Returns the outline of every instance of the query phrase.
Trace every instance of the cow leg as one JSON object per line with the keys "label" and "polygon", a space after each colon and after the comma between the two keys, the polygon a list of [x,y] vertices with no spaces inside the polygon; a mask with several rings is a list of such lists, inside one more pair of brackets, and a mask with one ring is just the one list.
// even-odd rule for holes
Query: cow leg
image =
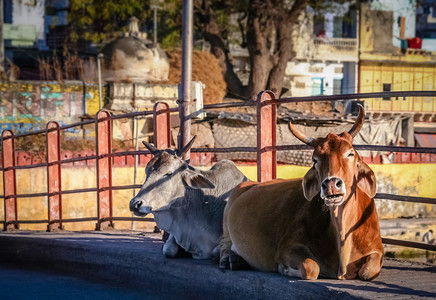
{"label": "cow leg", "polygon": [[170,234],[168,238],[163,246],[163,254],[167,257],[172,258],[176,257],[179,251],[179,246],[176,241],[174,236]]}
{"label": "cow leg", "polygon": [[358,273],[360,279],[365,280],[371,280],[375,278],[379,275],[382,263],[382,255],[379,253],[373,253],[369,255],[368,255],[365,263],[362,267]]}
{"label": "cow leg", "polygon": [[231,247],[232,243],[229,235],[227,230],[224,229],[223,235],[221,240],[220,243],[220,252],[219,267],[223,269],[228,269],[230,266],[229,261],[230,263],[230,259]]}
{"label": "cow leg", "polygon": [[294,246],[291,250],[283,254],[281,258],[278,259],[278,272],[283,275],[293,277],[298,277],[303,279],[312,280],[317,279],[320,272],[319,266],[310,250],[306,246],[302,245],[297,245],[299,246]]}
{"label": "cow leg", "polygon": [[220,243],[220,252],[219,267],[222,269],[227,269],[236,270],[247,269],[249,266],[247,262],[240,256],[235,252],[231,250],[233,244],[230,237],[227,227],[226,217],[224,215],[223,226],[223,234]]}
{"label": "cow leg", "polygon": [[226,269],[230,268],[230,255],[232,244],[232,242],[230,236],[227,222],[228,216],[228,211],[230,207],[230,206],[229,202],[224,209],[223,218],[223,233],[220,242],[219,247],[220,245],[220,251],[219,268],[224,269]]}

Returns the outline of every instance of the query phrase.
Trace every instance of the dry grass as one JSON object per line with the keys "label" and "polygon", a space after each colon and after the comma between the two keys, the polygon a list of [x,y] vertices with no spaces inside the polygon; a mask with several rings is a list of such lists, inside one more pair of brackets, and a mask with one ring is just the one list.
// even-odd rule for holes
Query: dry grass
{"label": "dry grass", "polygon": [[47,81],[55,80],[61,82],[64,80],[78,80],[86,82],[97,82],[98,78],[96,61],[94,57],[90,57],[86,59],[81,58],[77,55],[73,55],[67,52],[62,61],[59,57],[49,58],[38,58],[40,79]]}
{"label": "dry grass", "polygon": [[[226,94],[226,89],[227,87],[220,67],[216,58],[211,53],[197,50],[193,51],[192,65],[192,81],[200,81],[206,86],[203,92],[204,100],[204,104],[221,103]],[[174,84],[181,82],[182,58],[181,50],[174,50],[166,53],[169,57],[170,69],[168,82]]]}

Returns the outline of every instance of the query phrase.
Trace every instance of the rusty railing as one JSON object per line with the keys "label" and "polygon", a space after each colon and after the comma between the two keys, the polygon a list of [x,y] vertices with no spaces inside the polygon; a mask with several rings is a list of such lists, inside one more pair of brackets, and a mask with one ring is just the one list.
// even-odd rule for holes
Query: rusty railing
{"label": "rusty railing", "polygon": [[[96,230],[102,230],[113,227],[113,221],[152,221],[152,218],[119,217],[113,216],[112,203],[112,191],[117,190],[141,188],[139,185],[112,186],[112,159],[119,156],[136,155],[148,155],[150,151],[132,151],[112,152],[111,142],[112,134],[112,121],[116,119],[142,117],[153,114],[153,127],[156,146],[160,149],[170,148],[170,113],[177,112],[177,108],[170,109],[166,103],[157,103],[152,111],[137,112],[118,115],[111,115],[108,111],[102,110],[97,113],[95,119],[62,126],[53,121],[48,123],[46,129],[16,135],[10,130],[5,130],[2,134],[3,166],[0,170],[3,174],[4,195],[0,196],[4,201],[4,230],[13,230],[19,228],[19,224],[46,223],[48,232],[62,229],[62,224],[68,222],[96,221]],[[259,94],[257,101],[205,105],[204,110],[230,107],[249,106],[256,106],[257,114],[257,147],[205,148],[195,148],[190,151],[194,153],[243,152],[257,152],[257,175],[258,181],[264,181],[276,178],[277,161],[276,156],[276,151],[291,151],[309,149],[307,145],[276,145],[276,127],[277,121],[276,106],[281,103],[360,99],[387,97],[436,97],[436,92],[432,91],[408,92],[387,92],[308,97],[299,97],[276,99],[274,93],[266,91]],[[80,157],[62,159],[60,155],[60,131],[75,127],[87,125],[95,123],[96,141],[96,154]],[[61,181],[61,165],[75,162],[95,160],[97,169],[96,176],[97,187],[92,188],[69,190],[62,190]],[[46,162],[37,163],[23,166],[17,166],[14,139],[32,135],[45,134],[47,143]],[[97,217],[62,219],[62,195],[75,193],[97,193]],[[47,171],[47,192],[30,194],[18,194],[16,180],[16,170],[34,168],[45,167]],[[40,220],[18,220],[17,199],[28,197],[47,197],[48,219]],[[436,148],[426,148],[362,145],[355,145],[356,149],[398,152],[423,153],[436,154]],[[436,204],[436,199],[432,198],[416,197],[377,193],[375,199],[387,199],[395,201],[404,201]],[[419,243],[383,238],[383,243],[436,251],[436,246]]]}

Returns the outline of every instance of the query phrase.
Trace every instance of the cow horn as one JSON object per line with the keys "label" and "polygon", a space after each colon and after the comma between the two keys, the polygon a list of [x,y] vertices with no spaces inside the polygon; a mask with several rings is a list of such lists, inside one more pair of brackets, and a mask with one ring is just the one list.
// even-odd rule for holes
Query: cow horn
{"label": "cow horn", "polygon": [[364,108],[361,104],[357,104],[359,108],[359,113],[357,118],[352,128],[350,129],[348,133],[354,138],[358,133],[361,129],[363,125],[365,114]]}
{"label": "cow horn", "polygon": [[197,136],[195,135],[183,148],[177,151],[177,156],[179,157],[183,157],[189,150],[192,146]]}
{"label": "cow horn", "polygon": [[289,128],[291,132],[292,132],[294,136],[304,143],[311,146],[314,146],[314,143],[315,139],[311,137],[306,136],[305,134],[294,126],[290,120],[289,124]]}
{"label": "cow horn", "polygon": [[147,149],[154,155],[158,155],[156,154],[160,153],[160,150],[153,145],[153,144],[143,141],[142,142]]}

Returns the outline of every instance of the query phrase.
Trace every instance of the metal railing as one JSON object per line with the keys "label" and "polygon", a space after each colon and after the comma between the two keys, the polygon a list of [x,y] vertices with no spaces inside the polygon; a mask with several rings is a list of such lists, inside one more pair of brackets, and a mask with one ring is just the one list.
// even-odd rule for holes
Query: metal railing
{"label": "metal railing", "polygon": [[[116,186],[112,185],[112,158],[119,156],[151,154],[149,151],[134,151],[112,152],[111,144],[112,132],[112,121],[124,118],[142,117],[152,115],[155,146],[160,149],[170,148],[170,113],[177,112],[177,108],[170,109],[166,103],[157,103],[152,111],[137,112],[118,115],[112,115],[104,109],[98,112],[95,119],[63,126],[59,126],[57,122],[49,122],[46,129],[15,135],[9,129],[2,132],[3,166],[0,170],[3,174],[4,195],[0,196],[4,200],[5,216],[3,222],[5,230],[19,229],[19,223],[28,224],[48,224],[47,231],[54,231],[62,228],[62,223],[73,222],[96,221],[96,229],[100,231],[113,226],[113,221],[152,221],[152,218],[118,217],[113,215],[112,206],[112,191],[141,188],[139,184]],[[276,178],[276,170],[277,166],[276,151],[293,151],[311,148],[305,145],[285,145],[277,146],[275,138],[276,122],[276,104],[296,102],[314,102],[336,100],[363,99],[381,97],[414,97],[419,96],[436,97],[436,92],[431,91],[411,92],[390,92],[308,97],[297,97],[276,99],[272,92],[266,91],[259,94],[257,101],[205,105],[204,110],[232,107],[253,106],[257,107],[257,147],[205,148],[195,148],[190,151],[194,153],[209,152],[215,153],[224,152],[256,152],[258,181],[264,181]],[[96,139],[96,155],[64,159],[60,155],[60,132],[76,126],[87,125],[95,123]],[[61,165],[85,160],[96,160],[96,171],[97,186],[93,188],[88,188],[69,190],[62,190],[61,181]],[[14,140],[19,137],[25,137],[39,134],[45,134],[47,141],[46,162],[22,166],[16,166]],[[93,217],[62,219],[62,195],[77,193],[97,193],[97,216]],[[47,192],[40,193],[22,194],[18,193],[16,182],[16,169],[47,168]],[[29,198],[31,197],[47,197],[48,219],[36,220],[19,220],[17,210],[17,198]],[[436,154],[436,148],[426,148],[362,145],[356,145],[355,149],[400,152],[423,153]],[[436,198],[417,197],[378,193],[374,198],[379,199],[436,204]],[[419,243],[383,238],[383,243],[436,251],[436,246]]]}

